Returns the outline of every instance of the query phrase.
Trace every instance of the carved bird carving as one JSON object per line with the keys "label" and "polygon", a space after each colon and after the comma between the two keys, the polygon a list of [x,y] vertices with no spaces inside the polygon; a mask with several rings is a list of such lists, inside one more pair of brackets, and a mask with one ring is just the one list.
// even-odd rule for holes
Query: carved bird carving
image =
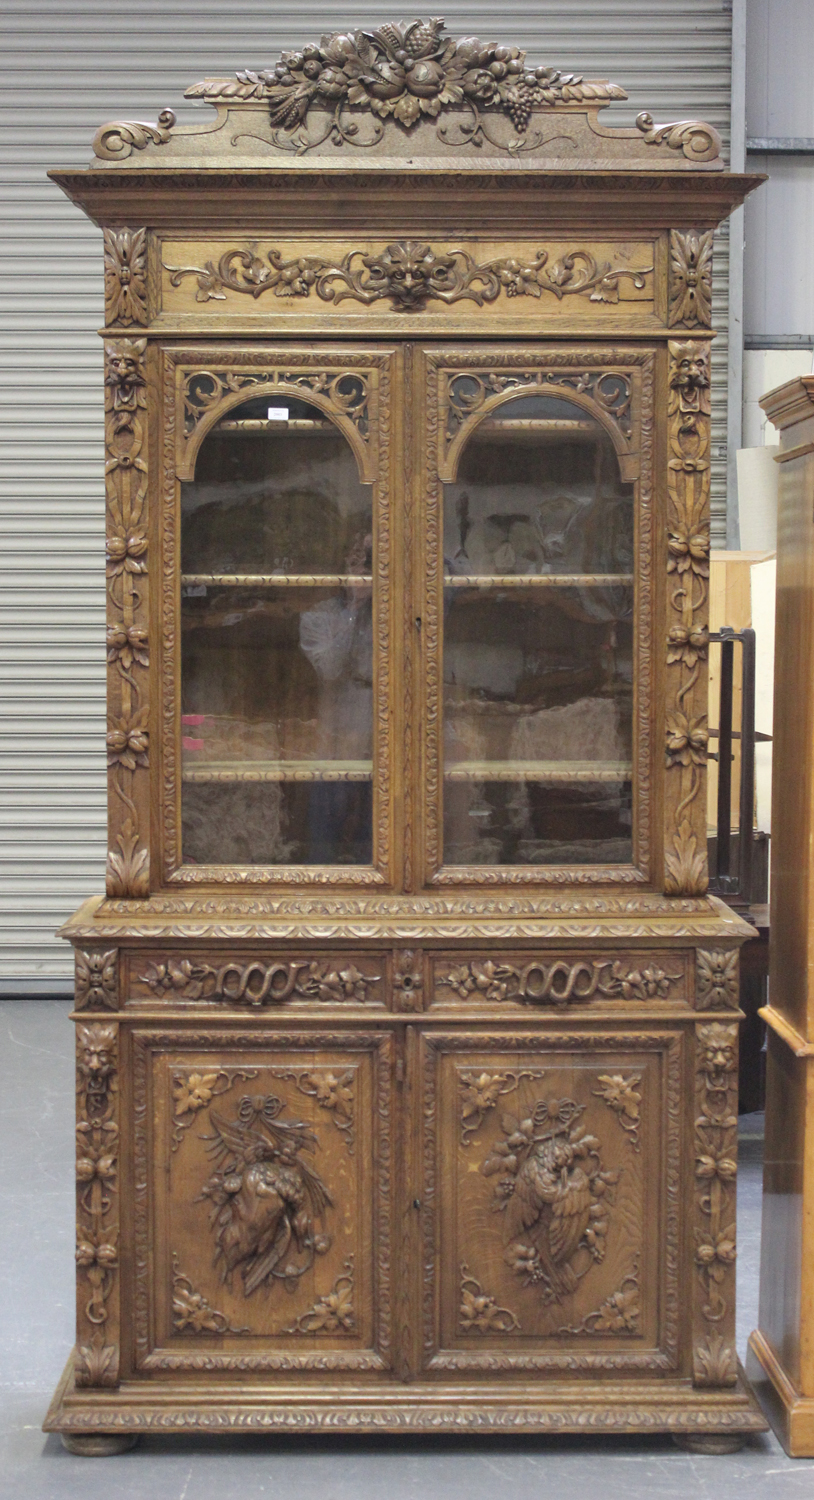
{"label": "carved bird carving", "polygon": [[[301,1150],[313,1150],[317,1140],[303,1122],[279,1122],[264,1116],[262,1131],[240,1120],[229,1122],[212,1110],[209,1116],[215,1132],[209,1152],[221,1164],[202,1191],[214,1203],[212,1222],[216,1225],[217,1261],[222,1260],[221,1277],[225,1282],[239,1266],[246,1297],[273,1275],[290,1281],[310,1265],[314,1254],[328,1248],[327,1237],[314,1234],[313,1218],[322,1219],[332,1201],[321,1179],[301,1160]],[[299,1255],[306,1251],[306,1267],[288,1263],[286,1258],[293,1246]]]}
{"label": "carved bird carving", "polygon": [[505,1232],[507,1241],[514,1242],[522,1239],[534,1245],[542,1268],[557,1298],[575,1290],[579,1279],[570,1263],[589,1225],[592,1202],[590,1179],[577,1158],[587,1154],[592,1137],[583,1137],[574,1144],[560,1132],[543,1138],[536,1137],[532,1148],[517,1173],[514,1190],[506,1206]]}

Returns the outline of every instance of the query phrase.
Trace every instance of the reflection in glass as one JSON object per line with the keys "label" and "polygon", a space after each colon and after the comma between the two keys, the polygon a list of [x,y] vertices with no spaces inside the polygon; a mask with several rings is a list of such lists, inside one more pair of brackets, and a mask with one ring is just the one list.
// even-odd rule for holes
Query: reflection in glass
{"label": "reflection in glass", "polygon": [[342,434],[317,409],[302,401],[287,401],[288,420],[267,420],[268,401],[254,399],[232,412],[204,439],[193,482],[182,486],[182,651],[183,855],[185,862],[212,864],[368,864],[372,857],[372,518],[370,488],[360,484],[355,459]]}
{"label": "reflection in glass", "polygon": [[628,864],[632,856],[633,486],[622,483],[613,444],[604,428],[583,408],[560,397],[525,396],[497,406],[474,432],[461,457],[456,482],[444,486],[445,591],[444,632],[444,863],[469,865]]}

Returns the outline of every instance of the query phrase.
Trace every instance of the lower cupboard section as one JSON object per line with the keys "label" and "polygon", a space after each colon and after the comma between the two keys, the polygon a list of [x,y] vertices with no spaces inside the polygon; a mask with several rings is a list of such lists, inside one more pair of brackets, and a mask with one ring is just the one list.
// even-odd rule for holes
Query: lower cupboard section
{"label": "lower cupboard section", "polygon": [[[528,1375],[688,1382],[707,1387],[734,1386],[734,1111],[737,1031],[730,1021],[508,1028],[430,1024],[416,1015],[369,1030],[358,1024],[339,1029],[172,1022],[79,1025],[82,1139],[78,1194],[82,1254],[77,1253],[80,1314],[77,1385],[91,1389],[161,1374],[165,1381],[251,1375],[295,1388],[329,1371],[344,1385],[466,1382],[512,1384]],[[121,1130],[118,1187],[106,1150]]]}

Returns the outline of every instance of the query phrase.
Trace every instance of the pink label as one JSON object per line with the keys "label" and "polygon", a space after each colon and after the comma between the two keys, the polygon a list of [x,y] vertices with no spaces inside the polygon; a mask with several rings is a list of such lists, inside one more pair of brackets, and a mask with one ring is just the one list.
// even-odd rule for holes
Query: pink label
{"label": "pink label", "polygon": [[203,724],[209,716],[204,714],[186,714],[181,716],[181,720],[182,724],[192,727],[197,727]]}
{"label": "pink label", "polygon": [[203,750],[205,741],[201,738],[195,738],[187,736],[182,736],[182,746],[184,750],[191,751],[198,751]]}

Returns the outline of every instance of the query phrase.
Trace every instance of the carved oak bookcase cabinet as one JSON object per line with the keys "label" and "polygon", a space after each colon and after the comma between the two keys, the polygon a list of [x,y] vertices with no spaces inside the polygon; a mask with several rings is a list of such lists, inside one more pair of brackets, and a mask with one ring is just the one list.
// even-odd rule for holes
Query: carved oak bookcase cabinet
{"label": "carved oak bookcase cabinet", "polygon": [[721,1452],[765,1424],[739,1375],[734,1344],[738,950],[750,929],[706,891],[705,763],[710,430],[709,356],[712,230],[758,179],[724,173],[716,131],[697,121],[607,129],[597,115],[622,89],[527,66],[518,48],[448,38],[439,20],[322,38],[267,70],[192,87],[216,112],[202,124],[111,122],[96,134],[94,166],[52,178],[104,231],[110,837],[106,896],[90,899],[63,930],[77,950],[77,1345],[46,1422],[78,1453],[118,1451],[144,1430],[657,1431]]}

